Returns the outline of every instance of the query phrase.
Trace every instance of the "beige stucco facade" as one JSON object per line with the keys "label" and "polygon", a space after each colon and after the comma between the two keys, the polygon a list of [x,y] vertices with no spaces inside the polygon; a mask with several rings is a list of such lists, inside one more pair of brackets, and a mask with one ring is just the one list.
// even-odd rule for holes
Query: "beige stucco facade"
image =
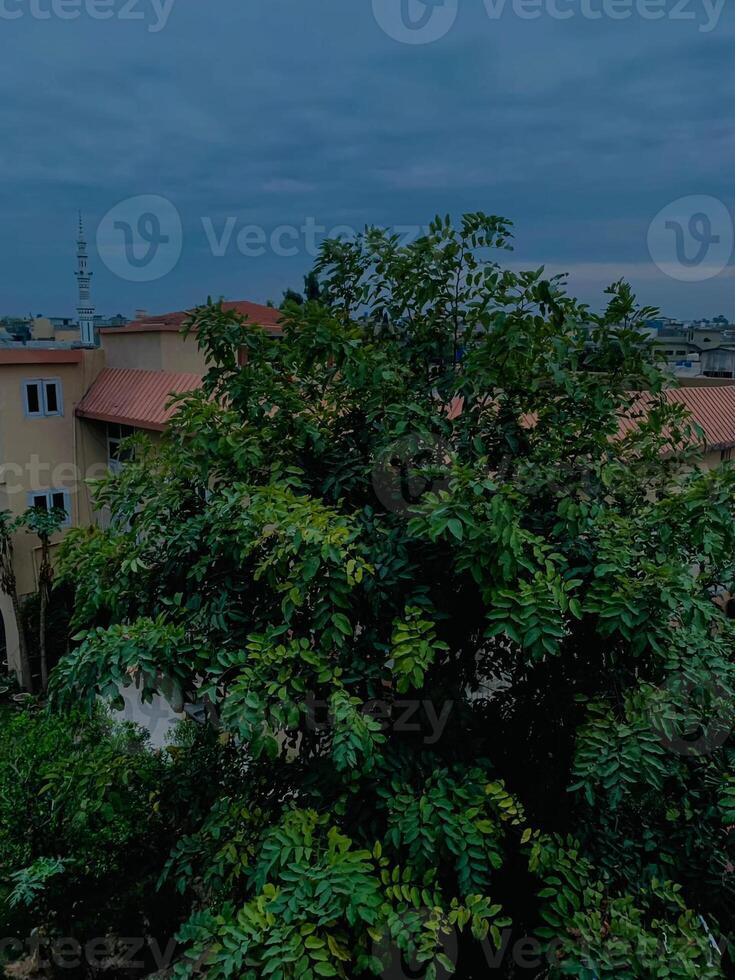
{"label": "beige stucco facade", "polygon": [[[51,321],[41,316],[32,322],[33,343],[0,346],[0,508],[17,517],[44,495],[48,507],[62,500],[71,527],[105,522],[105,513],[95,510],[89,481],[101,478],[115,462],[110,458],[114,440],[121,437],[121,426],[147,432],[153,440],[159,439],[171,416],[170,391],[188,391],[199,385],[208,368],[194,336],[184,337],[180,329],[189,315],[182,312],[138,320],[124,327],[100,329],[100,349],[78,347],[78,330],[54,330]],[[14,563],[20,597],[37,591],[38,552],[34,536],[22,532],[14,537]],[[280,336],[280,312],[244,300],[224,305],[260,324],[273,336]],[[18,635],[10,599],[0,592],[0,610],[6,639],[8,667],[18,671]],[[101,390],[107,394],[104,411],[93,406]],[[35,386],[31,406],[26,389],[29,383]],[[63,530],[53,543],[55,548],[63,537]]]}
{"label": "beige stucco facade", "polygon": [[[68,504],[69,524],[74,525],[88,523],[92,518],[91,502],[85,479],[91,474],[84,463],[80,469],[81,427],[74,414],[76,406],[103,366],[104,354],[99,350],[78,350],[20,348],[0,350],[0,510],[8,510],[14,517],[21,515],[31,505],[34,494],[61,493]],[[13,543],[18,591],[21,596],[36,591],[39,553],[36,538],[22,531],[15,535]],[[27,383],[54,384],[58,402],[56,414],[29,414],[26,390]],[[2,614],[10,668],[16,668],[18,651],[17,630],[9,598],[0,593],[0,610]],[[97,465],[96,475],[105,472],[105,461],[87,451],[87,458]],[[53,542],[55,547],[61,538],[60,534]]]}
{"label": "beige stucco facade", "polygon": [[[67,348],[52,343],[46,346],[21,345],[0,349],[0,510],[7,510],[15,517],[22,515],[34,502],[34,496],[46,494],[50,504],[63,496],[70,528],[104,521],[104,515],[95,510],[89,481],[101,478],[108,470],[109,451],[107,422],[77,417],[76,408],[105,367],[196,373],[204,373],[203,361],[193,340],[187,342],[180,334],[169,332],[132,331],[128,334],[118,331],[103,332],[101,349]],[[13,536],[14,564],[20,598],[37,591],[39,548],[35,537],[23,531]],[[0,605],[9,669],[18,671],[19,655],[17,626],[9,597],[0,592]],[[54,385],[55,412],[49,414],[29,412],[27,384]],[[56,548],[66,532],[65,528],[51,543]],[[159,432],[150,432],[153,439],[159,438]]]}
{"label": "beige stucco facade", "polygon": [[179,373],[189,373],[203,375],[206,371],[206,364],[203,354],[198,348],[195,336],[184,337],[180,332],[173,330],[152,330],[129,328],[123,330],[105,330],[101,332],[102,343],[105,353],[107,367],[121,369],[142,369]]}

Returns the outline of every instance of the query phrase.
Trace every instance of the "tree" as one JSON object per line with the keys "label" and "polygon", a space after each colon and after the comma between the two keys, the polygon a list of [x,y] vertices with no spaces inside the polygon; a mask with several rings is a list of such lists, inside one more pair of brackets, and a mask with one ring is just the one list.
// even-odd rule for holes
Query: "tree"
{"label": "tree", "polygon": [[304,297],[307,302],[318,302],[325,306],[329,306],[329,292],[321,285],[316,270],[311,270],[304,278]]}
{"label": "tree", "polygon": [[325,306],[329,306],[329,298],[328,291],[323,288],[319,281],[316,271],[312,269],[304,278],[304,290],[303,294],[293,289],[289,288],[284,292],[282,301],[280,305],[280,309],[286,309],[289,304],[303,305],[306,302],[317,302]]}
{"label": "tree", "polygon": [[38,574],[39,600],[39,649],[41,684],[41,693],[46,693],[48,686],[49,671],[48,671],[46,623],[48,607],[53,579],[53,571],[50,555],[50,538],[59,531],[67,517],[65,511],[57,508],[50,509],[35,507],[27,510],[23,522],[28,530],[38,536],[41,544],[41,557]]}
{"label": "tree", "polygon": [[284,292],[282,301],[280,305],[280,309],[286,309],[289,304],[302,305],[304,301],[302,294],[290,288]]}
{"label": "tree", "polygon": [[[733,580],[735,468],[703,473],[696,464],[698,435],[680,406],[670,405],[639,326],[656,311],[638,308],[625,283],[611,285],[607,311],[597,315],[565,294],[563,278],[502,269],[494,251],[509,247],[510,226],[500,217],[466,214],[458,226],[437,217],[424,237],[410,245],[372,228],[352,242],[326,242],[316,265],[331,305],[288,306],[280,343],[218,304],[200,308],[190,321],[210,365],[202,391],[182,398],[169,434],[101,487],[98,501],[112,512],[111,528],[74,530],[66,539],[60,571],[77,586],[75,646],[51,676],[55,704],[84,706],[136,679],[144,696],[172,690],[201,709],[242,759],[242,774],[194,830],[176,842],[166,874],[191,901],[179,974],[205,966],[208,977],[285,978],[400,976],[402,956],[430,980],[453,970],[461,978],[520,975],[533,959],[537,975],[592,977],[719,977],[728,969],[718,943],[732,921],[735,805],[733,626],[711,600],[712,586]],[[650,392],[645,416],[638,410],[640,390]]]}
{"label": "tree", "polygon": [[[220,747],[215,753],[216,735],[203,729],[185,731],[186,741],[175,744],[165,753],[151,751],[143,734],[128,723],[114,723],[97,709],[90,718],[76,711],[56,717],[32,700],[19,705],[0,696],[0,925],[3,937],[0,965],[3,975],[78,977],[96,975],[104,963],[104,975],[114,980],[148,975],[167,966],[176,948],[172,937],[186,906],[172,885],[155,888],[165,865],[169,838],[185,832],[210,808],[228,778],[228,754]],[[8,960],[16,961],[13,970],[2,971]]]}
{"label": "tree", "polygon": [[0,511],[0,590],[10,597],[17,628],[20,658],[20,683],[24,690],[33,692],[33,680],[26,638],[17,587],[17,582],[14,567],[14,553],[12,539],[17,527],[9,511]]}

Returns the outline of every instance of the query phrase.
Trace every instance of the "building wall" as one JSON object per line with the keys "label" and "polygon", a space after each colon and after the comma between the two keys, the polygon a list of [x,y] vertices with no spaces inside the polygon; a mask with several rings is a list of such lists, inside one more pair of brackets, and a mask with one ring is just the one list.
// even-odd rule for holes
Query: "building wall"
{"label": "building wall", "polygon": [[49,340],[54,339],[54,329],[50,319],[46,317],[36,317],[31,323],[31,336],[33,340]]}
{"label": "building wall", "polygon": [[106,354],[106,366],[110,368],[152,370],[182,373],[193,373],[204,374],[206,370],[205,360],[198,348],[194,337],[185,338],[177,331],[145,330],[130,330],[122,329],[115,331],[105,331],[101,333],[101,344]]}
{"label": "building wall", "polygon": [[724,348],[716,348],[711,350],[702,352],[701,357],[702,369],[705,374],[712,373],[724,377],[728,377],[732,378],[735,373],[735,350]]}
{"label": "building wall", "polygon": [[[19,517],[27,508],[31,491],[67,490],[71,526],[105,524],[108,517],[93,506],[93,490],[86,481],[102,478],[108,471],[107,423],[75,417],[78,404],[104,367],[204,374],[207,368],[194,338],[184,338],[177,330],[102,330],[99,350],[19,347],[0,350],[0,509]],[[63,415],[43,417],[27,416],[22,382],[35,379],[60,381],[63,401]],[[23,532],[14,537],[15,569],[21,598],[37,590],[39,554],[35,536]],[[8,662],[12,669],[18,669],[18,634],[9,598],[0,594],[0,607],[7,640]],[[53,325],[45,318],[34,321],[34,334],[39,338],[53,333]],[[66,339],[67,328],[56,332],[56,340]],[[55,549],[61,541],[65,530],[51,543]],[[160,433],[150,432],[151,439],[160,439]],[[78,330],[71,330],[73,341],[78,339]]]}
{"label": "building wall", "polygon": [[735,446],[724,450],[720,450],[708,451],[703,454],[702,468],[709,470],[716,468],[726,462],[731,462],[735,463]]}
{"label": "building wall", "polygon": [[0,592],[0,615],[4,632],[7,652],[6,654],[10,671],[17,671],[19,666],[19,648],[18,631],[10,597]]}
{"label": "building wall", "polygon": [[204,355],[197,345],[196,337],[192,335],[185,338],[180,334],[172,332],[165,332],[160,334],[162,347],[162,356],[163,370],[178,373],[191,373],[204,375],[208,369]]}
{"label": "building wall", "polygon": [[[41,357],[48,351],[37,352],[39,360],[33,361],[34,352],[26,351],[27,363],[8,363],[9,351],[0,360],[0,510],[9,510],[14,517],[23,514],[29,505],[29,494],[34,491],[63,490],[68,492],[71,526],[90,522],[91,509],[88,490],[84,481],[90,474],[80,467],[78,449],[79,426],[74,414],[77,404],[103,366],[101,351],[81,351],[67,352],[77,358],[63,362]],[[23,388],[24,380],[55,379],[61,383],[63,415],[48,417],[27,417]],[[13,543],[18,591],[21,596],[36,591],[39,559],[39,549],[36,537],[23,531],[14,537]],[[17,663],[17,633],[7,598],[3,597],[1,605],[8,641],[8,658],[11,665]],[[56,548],[63,535],[63,531],[51,543]]]}

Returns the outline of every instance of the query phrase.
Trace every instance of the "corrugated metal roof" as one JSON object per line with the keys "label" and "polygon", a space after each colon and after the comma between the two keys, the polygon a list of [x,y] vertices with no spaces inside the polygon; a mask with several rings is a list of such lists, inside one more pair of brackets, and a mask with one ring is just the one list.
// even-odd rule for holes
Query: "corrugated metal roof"
{"label": "corrugated metal roof", "polygon": [[[663,393],[668,403],[679,403],[686,407],[694,421],[704,432],[706,450],[717,450],[735,447],[735,385],[713,385],[708,386],[668,389]],[[623,437],[636,429],[654,399],[650,393],[640,393],[633,403],[629,414],[619,417],[619,436]],[[461,416],[464,406],[464,399],[458,397],[452,400],[448,408],[448,415],[451,421]],[[521,425],[525,428],[534,428],[535,415],[526,413],[521,418]]]}
{"label": "corrugated metal roof", "polygon": [[151,430],[163,431],[175,413],[177,407],[169,405],[171,394],[191,391],[201,388],[203,378],[196,374],[130,369],[108,369],[103,370],[87,392],[75,412],[80,417],[118,423]]}
{"label": "corrugated metal roof", "polygon": [[[735,446],[735,386],[719,386],[693,387],[669,389],[663,393],[668,403],[679,403],[687,408],[692,418],[703,430],[707,449],[718,450]],[[635,416],[644,411],[652,401],[652,396],[643,393],[633,406],[632,417],[621,418],[620,431],[622,436],[635,429],[638,423]]]}

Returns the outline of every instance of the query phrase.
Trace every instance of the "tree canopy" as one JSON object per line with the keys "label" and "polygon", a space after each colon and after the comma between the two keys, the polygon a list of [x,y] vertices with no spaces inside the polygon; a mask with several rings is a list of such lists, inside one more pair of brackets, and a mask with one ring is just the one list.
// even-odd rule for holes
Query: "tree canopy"
{"label": "tree canopy", "polygon": [[[735,472],[729,465],[707,473],[696,465],[697,432],[662,396],[667,380],[652,360],[638,327],[653,311],[639,308],[625,283],[610,286],[606,311],[598,315],[566,294],[563,278],[504,269],[497,259],[512,239],[508,221],[479,213],[433,221],[428,234],[408,246],[380,228],[323,246],[316,270],[330,303],[286,304],[282,340],[215,304],[203,305],[188,324],[209,362],[202,391],[182,397],[170,430],[158,447],[137,443],[134,460],[98,488],[98,501],[112,516],[108,529],[77,529],[68,535],[60,575],[76,587],[74,646],[51,675],[56,708],[85,705],[136,680],[144,693],[199,705],[242,761],[242,773],[192,831],[175,840],[165,876],[190,903],[177,972],[248,978],[454,976],[715,977],[726,975],[734,906],[733,627],[711,600],[712,587],[733,579]],[[652,393],[647,413],[625,429],[641,389]]]}

